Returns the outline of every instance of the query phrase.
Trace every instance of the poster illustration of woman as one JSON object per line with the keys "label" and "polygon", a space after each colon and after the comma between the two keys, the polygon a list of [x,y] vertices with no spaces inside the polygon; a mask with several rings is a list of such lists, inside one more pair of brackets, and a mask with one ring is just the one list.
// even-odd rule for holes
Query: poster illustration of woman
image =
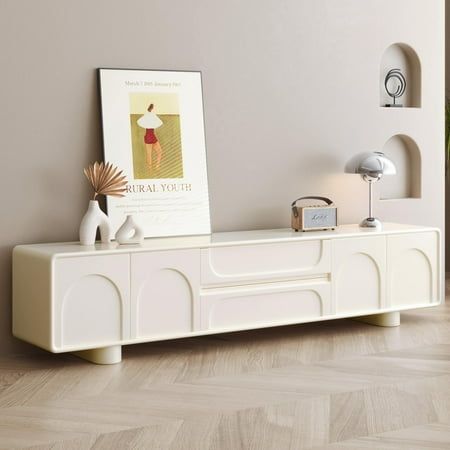
{"label": "poster illustration of woman", "polygon": [[154,104],[150,104],[146,113],[137,120],[137,123],[140,127],[145,129],[146,131],[144,138],[144,142],[146,150],[146,160],[149,170],[152,170],[152,154],[154,149],[156,155],[156,170],[159,171],[161,162],[162,153],[162,149],[159,141],[155,134],[154,130],[164,124],[159,117],[153,112]]}
{"label": "poster illustration of woman", "polygon": [[180,119],[178,107],[178,95],[169,93],[130,93],[130,118],[132,145],[134,178],[143,179],[183,178],[183,167],[180,128]]}

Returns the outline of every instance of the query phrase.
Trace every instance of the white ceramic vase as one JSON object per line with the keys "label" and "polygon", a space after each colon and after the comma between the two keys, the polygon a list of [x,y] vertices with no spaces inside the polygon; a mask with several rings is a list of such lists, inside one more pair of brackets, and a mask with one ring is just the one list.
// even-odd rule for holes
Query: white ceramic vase
{"label": "white ceramic vase", "polygon": [[81,245],[91,245],[95,244],[97,228],[100,228],[101,239],[102,243],[109,243],[111,239],[111,225],[108,216],[101,210],[97,200],[90,200],[88,209],[81,222],[79,232],[80,241]]}
{"label": "white ceramic vase", "polygon": [[138,244],[143,242],[144,238],[144,232],[142,228],[136,223],[132,215],[127,215],[126,219],[119,229],[117,231],[115,235],[116,241],[120,244]]}

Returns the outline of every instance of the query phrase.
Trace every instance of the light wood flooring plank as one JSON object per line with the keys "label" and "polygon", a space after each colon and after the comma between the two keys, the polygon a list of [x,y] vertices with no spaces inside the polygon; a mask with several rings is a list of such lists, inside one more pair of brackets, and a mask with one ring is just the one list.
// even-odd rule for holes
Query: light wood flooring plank
{"label": "light wood flooring plank", "polygon": [[450,447],[450,425],[438,423],[431,423],[426,425],[420,425],[415,427],[405,428],[377,435],[350,440],[345,441],[334,444],[321,447],[316,447],[315,450],[448,450]]}
{"label": "light wood flooring plank", "polygon": [[330,425],[329,442],[336,442],[349,439],[355,436],[364,436],[368,435],[368,420],[364,400],[364,392],[360,390],[358,391],[341,393],[333,395],[330,404],[330,414],[329,421]]}

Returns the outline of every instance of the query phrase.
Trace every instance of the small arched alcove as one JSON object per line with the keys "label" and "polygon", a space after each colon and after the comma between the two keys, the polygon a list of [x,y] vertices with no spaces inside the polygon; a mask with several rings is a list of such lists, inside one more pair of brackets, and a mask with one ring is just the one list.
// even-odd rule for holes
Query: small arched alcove
{"label": "small arched alcove", "polygon": [[397,100],[397,104],[401,104],[405,107],[421,107],[421,64],[418,56],[414,49],[408,45],[403,43],[395,43],[388,47],[382,56],[380,70],[380,106],[384,107],[393,103],[393,99],[387,93],[385,87],[385,78],[389,71],[393,69],[399,69],[406,80],[406,87],[404,95]]}
{"label": "small arched alcove", "polygon": [[414,140],[408,136],[400,134],[390,138],[383,147],[383,152],[395,163],[397,174],[390,176],[384,176],[380,184],[380,200],[396,199],[417,198],[421,198],[421,156],[419,148]]}

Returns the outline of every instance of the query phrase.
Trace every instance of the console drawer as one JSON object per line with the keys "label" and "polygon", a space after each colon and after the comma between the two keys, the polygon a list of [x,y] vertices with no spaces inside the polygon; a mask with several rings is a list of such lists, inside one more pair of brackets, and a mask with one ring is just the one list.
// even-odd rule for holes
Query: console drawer
{"label": "console drawer", "polygon": [[291,242],[264,244],[221,247],[214,247],[202,250],[201,257],[201,282],[203,286],[216,285],[245,284],[251,282],[274,280],[291,279],[313,275],[330,273],[331,269],[331,246],[330,241],[317,239],[300,242]]}
{"label": "console drawer", "polygon": [[314,282],[293,282],[273,283],[264,285],[211,289],[203,289],[200,297],[201,309],[201,328],[205,330],[222,330],[245,329],[294,323],[306,322],[331,314],[331,287],[328,281]]}

